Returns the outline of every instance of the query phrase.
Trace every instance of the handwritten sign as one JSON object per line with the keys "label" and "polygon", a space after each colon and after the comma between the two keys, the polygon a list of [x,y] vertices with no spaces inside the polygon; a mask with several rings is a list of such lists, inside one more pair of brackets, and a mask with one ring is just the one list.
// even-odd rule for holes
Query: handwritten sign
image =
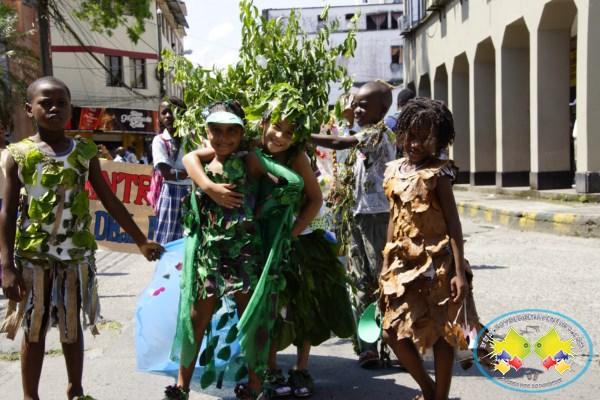
{"label": "handwritten sign", "polygon": [[[133,218],[135,222],[149,239],[154,239],[156,232],[157,221],[152,209],[146,201],[146,195],[150,187],[152,167],[148,165],[114,162],[100,159],[102,172],[106,181],[119,200],[123,203]],[[116,221],[106,210],[89,184],[87,188],[90,193],[90,212],[93,218],[91,229],[97,241],[99,248],[125,252],[137,253],[138,249],[131,237],[122,229]]]}

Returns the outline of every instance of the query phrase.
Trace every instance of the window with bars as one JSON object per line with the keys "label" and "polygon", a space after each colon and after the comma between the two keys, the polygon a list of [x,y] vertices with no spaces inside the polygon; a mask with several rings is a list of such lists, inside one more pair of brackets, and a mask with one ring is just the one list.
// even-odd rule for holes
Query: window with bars
{"label": "window with bars", "polygon": [[146,68],[146,60],[139,58],[130,58],[131,80],[131,87],[136,88],[143,89],[147,89]]}
{"label": "window with bars", "polygon": [[106,73],[106,86],[122,86],[123,82],[123,62],[122,57],[118,56],[110,56],[108,54],[105,58],[105,64],[108,70]]}
{"label": "window with bars", "polygon": [[399,27],[399,19],[403,16],[403,12],[400,11],[396,12],[392,11],[394,12],[391,12],[391,29],[398,29]]}
{"label": "window with bars", "polygon": [[367,26],[367,30],[383,30],[388,29],[388,12],[383,12],[385,13],[368,14],[366,17]]}
{"label": "window with bars", "polygon": [[401,46],[391,46],[390,50],[391,60],[391,64],[401,64],[402,54],[402,50]]}

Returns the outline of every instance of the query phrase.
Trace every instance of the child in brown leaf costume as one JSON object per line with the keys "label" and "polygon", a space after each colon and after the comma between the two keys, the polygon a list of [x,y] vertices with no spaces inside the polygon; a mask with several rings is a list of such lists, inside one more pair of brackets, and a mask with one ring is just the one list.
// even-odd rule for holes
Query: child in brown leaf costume
{"label": "child in brown leaf costume", "polygon": [[[467,276],[472,274],[464,257],[462,230],[451,186],[456,176],[457,170],[452,161],[439,159],[440,151],[452,143],[455,134],[451,112],[441,101],[416,97],[409,101],[399,118],[398,126],[406,157],[388,163],[383,186],[391,206],[386,246],[384,250],[384,260],[379,282],[384,339],[423,391],[417,398],[427,400],[448,399],[455,348],[467,348],[463,326],[475,327],[479,325]],[[420,354],[433,347],[435,366],[435,381],[426,373]]]}

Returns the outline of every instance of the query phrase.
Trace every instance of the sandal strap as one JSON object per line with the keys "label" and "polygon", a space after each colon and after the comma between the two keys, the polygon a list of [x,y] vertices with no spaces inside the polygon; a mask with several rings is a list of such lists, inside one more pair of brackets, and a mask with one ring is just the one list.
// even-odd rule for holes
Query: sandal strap
{"label": "sandal strap", "polygon": [[260,394],[253,390],[249,388],[248,383],[244,382],[245,383],[239,383],[235,386],[234,391],[236,398],[241,399],[250,399],[255,400],[253,399],[258,399]]}
{"label": "sandal strap", "polygon": [[165,400],[188,400],[189,396],[189,390],[187,391],[176,385],[170,385],[166,387],[164,392],[165,396]]}

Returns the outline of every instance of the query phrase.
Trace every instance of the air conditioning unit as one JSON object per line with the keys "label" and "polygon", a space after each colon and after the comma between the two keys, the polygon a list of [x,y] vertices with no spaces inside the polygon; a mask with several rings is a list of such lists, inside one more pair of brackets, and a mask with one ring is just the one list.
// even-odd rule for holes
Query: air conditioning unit
{"label": "air conditioning unit", "polygon": [[408,15],[404,15],[398,18],[398,25],[401,32],[404,32],[410,29],[410,20]]}
{"label": "air conditioning unit", "polygon": [[431,0],[429,7],[428,6],[427,11],[438,11],[444,8],[444,6],[450,2],[449,0]]}

